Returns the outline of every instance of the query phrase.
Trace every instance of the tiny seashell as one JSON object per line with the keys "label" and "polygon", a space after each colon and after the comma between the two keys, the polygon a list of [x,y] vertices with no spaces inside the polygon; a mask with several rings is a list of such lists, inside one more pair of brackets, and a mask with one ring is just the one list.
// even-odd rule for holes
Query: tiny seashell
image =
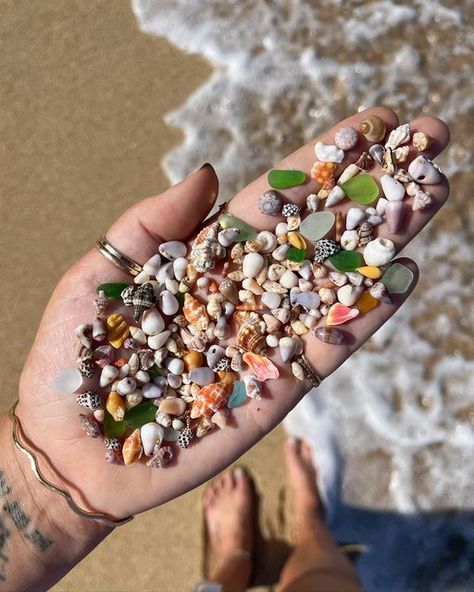
{"label": "tiny seashell", "polygon": [[262,317],[265,323],[267,333],[271,334],[279,331],[281,327],[281,322],[272,315],[268,314],[263,314]]}
{"label": "tiny seashell", "polygon": [[143,451],[146,456],[151,456],[158,451],[164,436],[164,430],[162,426],[154,422],[150,422],[141,426],[140,431],[141,440],[143,448]]}
{"label": "tiny seashell", "polygon": [[441,174],[437,166],[432,162],[423,156],[420,155],[412,161],[408,168],[408,172],[415,182],[422,184],[427,184],[429,185],[437,183],[441,181]]}
{"label": "tiny seashell", "polygon": [[96,420],[99,424],[103,424],[105,417],[105,410],[102,408],[100,408],[93,411],[93,415]]}
{"label": "tiny seashell", "polygon": [[132,299],[133,304],[134,308],[134,319],[137,323],[140,320],[144,312],[149,309],[154,305],[156,301],[156,297],[155,292],[153,286],[149,283],[144,283],[136,288],[133,294]]}
{"label": "tiny seashell", "polygon": [[317,327],[314,332],[315,336],[321,341],[328,344],[335,345],[339,345],[343,343],[344,339],[344,333],[340,330],[333,327],[326,327]]}
{"label": "tiny seashell", "polygon": [[341,247],[345,250],[351,251],[356,249],[358,244],[359,239],[358,230],[345,230],[341,236],[340,241]]}
{"label": "tiny seashell", "polygon": [[268,271],[268,280],[273,281],[278,281],[285,271],[286,270],[284,266],[284,265],[277,263],[278,264],[273,264],[269,266]]}
{"label": "tiny seashell", "polygon": [[236,285],[233,280],[226,277],[219,285],[219,292],[223,295],[225,299],[236,305],[239,303],[238,294],[238,290]]}
{"label": "tiny seashell", "polygon": [[258,296],[263,294],[264,293],[264,289],[260,286],[254,278],[245,278],[243,282],[242,283],[242,288],[247,291],[251,292],[254,295]]}
{"label": "tiny seashell", "polygon": [[223,381],[202,387],[196,397],[192,405],[190,415],[193,419],[206,415],[210,416],[226,404],[232,386]]}
{"label": "tiny seashell", "polygon": [[338,204],[340,202],[345,198],[345,193],[340,185],[335,185],[330,191],[325,203],[325,207],[331,207]]}
{"label": "tiny seashell", "polygon": [[169,371],[170,372],[176,375],[177,375],[181,374],[184,370],[184,363],[182,359],[178,358],[171,358],[166,362],[166,366]]}
{"label": "tiny seashell", "polygon": [[236,243],[232,248],[230,254],[231,259],[234,260],[239,259],[243,256],[244,252],[244,248],[242,244],[240,243]]}
{"label": "tiny seashell", "polygon": [[133,295],[136,289],[136,286],[132,285],[130,285],[125,288],[120,294],[123,304],[128,307],[133,306]]}
{"label": "tiny seashell", "polygon": [[163,290],[160,294],[158,298],[158,306],[164,315],[171,316],[177,313],[179,309],[179,303],[177,299],[171,292],[167,290]]}
{"label": "tiny seashell", "polygon": [[395,151],[394,149],[393,154],[397,163],[401,163],[406,162],[407,159],[409,154],[410,149],[409,146],[400,146]]}
{"label": "tiny seashell", "polygon": [[282,200],[280,195],[277,191],[273,190],[269,190],[262,194],[259,199],[259,209],[262,214],[273,216],[277,216],[281,213],[282,205]]}
{"label": "tiny seashell", "polygon": [[173,389],[179,389],[182,384],[182,379],[181,375],[177,375],[175,374],[169,373],[167,377],[167,381],[170,388]]}
{"label": "tiny seashell", "polygon": [[191,445],[194,435],[192,430],[190,427],[186,427],[185,429],[180,432],[178,439],[178,444],[181,448],[186,449]]}
{"label": "tiny seashell", "polygon": [[95,365],[93,361],[91,360],[81,360],[79,363],[78,368],[82,376],[86,378],[92,378],[95,369]]}
{"label": "tiny seashell", "polygon": [[324,263],[325,260],[341,250],[341,248],[339,244],[334,241],[327,239],[322,239],[317,241],[315,246],[314,263]]}
{"label": "tiny seashell", "polygon": [[264,259],[262,255],[256,252],[252,252],[245,255],[243,261],[243,265],[242,270],[245,277],[250,278],[254,278],[258,273],[262,267],[264,263]]}
{"label": "tiny seashell", "polygon": [[374,215],[370,215],[367,219],[367,222],[373,226],[373,227],[377,226],[382,223],[383,220],[381,216]]}
{"label": "tiny seashell", "polygon": [[251,292],[247,290],[239,290],[239,298],[240,302],[251,304],[255,304],[256,300],[255,299],[255,295]]}
{"label": "tiny seashell", "polygon": [[256,399],[261,399],[261,391],[262,393],[261,385],[257,378],[253,375],[249,374],[244,377],[244,382],[246,394],[249,398]]}
{"label": "tiny seashell", "polygon": [[346,272],[346,275],[351,284],[355,285],[356,286],[361,286],[364,280],[364,278],[360,273],[356,272]]}
{"label": "tiny seashell", "polygon": [[412,179],[411,177],[405,169],[400,168],[395,172],[394,177],[397,180],[403,183],[408,183],[413,180]]}
{"label": "tiny seashell", "polygon": [[394,152],[391,148],[387,147],[384,153],[384,158],[382,166],[382,171],[386,174],[393,175],[396,169],[396,160]]}
{"label": "tiny seashell", "polygon": [[369,292],[372,297],[376,299],[385,303],[390,303],[391,299],[388,293],[385,285],[381,282],[376,282],[370,287]]}
{"label": "tiny seashell", "polygon": [[146,466],[153,468],[162,469],[166,467],[171,461],[173,457],[173,451],[171,446],[163,446],[147,461]]}
{"label": "tiny seashell", "polygon": [[276,235],[269,231],[265,230],[257,233],[256,239],[261,245],[260,253],[269,253],[273,251],[278,246]]}
{"label": "tiny seashell", "polygon": [[353,163],[347,166],[338,178],[337,183],[340,187],[341,186],[347,181],[356,175],[361,171],[360,167]]}
{"label": "tiny seashell", "polygon": [[337,302],[331,306],[326,317],[326,324],[329,328],[329,326],[340,325],[349,321],[359,315],[359,310],[355,308],[351,308],[341,303]]}
{"label": "tiny seashell", "polygon": [[363,291],[363,287],[357,287],[350,284],[346,284],[337,290],[337,297],[339,302],[347,306],[353,306],[357,302],[361,295]]}
{"label": "tiny seashell", "polygon": [[222,306],[222,310],[223,314],[226,318],[229,318],[234,313],[235,309],[235,305],[228,301],[225,301]]}
{"label": "tiny seashell", "polygon": [[172,261],[178,258],[186,256],[187,248],[185,244],[179,241],[167,241],[169,242],[162,243],[159,247],[159,251],[163,256]]}
{"label": "tiny seashell", "polygon": [[142,450],[140,434],[140,429],[136,428],[132,433],[124,442],[122,450],[122,454],[125,465],[129,466],[134,464],[138,461],[142,454]]}
{"label": "tiny seashell", "polygon": [[259,354],[264,353],[266,344],[265,343],[265,336],[260,326],[255,323],[244,323],[239,328],[237,335],[237,343],[242,349]]}
{"label": "tiny seashell", "polygon": [[328,181],[333,179],[336,167],[336,164],[331,162],[324,162],[317,160],[312,166],[310,173],[311,178],[313,179],[322,186]]}
{"label": "tiny seashell", "polygon": [[150,349],[142,349],[137,352],[140,364],[140,368],[145,371],[149,370],[153,366],[155,362],[155,353]]}
{"label": "tiny seashell", "polygon": [[334,141],[335,145],[340,149],[344,151],[348,151],[356,146],[358,139],[358,133],[353,127],[349,126],[343,126],[337,130],[335,134]]}
{"label": "tiny seashell", "polygon": [[287,288],[286,288],[279,283],[275,281],[266,280],[262,286],[266,292],[270,292],[280,294],[284,294],[287,292]]}
{"label": "tiny seashell", "polygon": [[158,409],[155,416],[155,421],[160,425],[164,427],[171,427],[172,423],[172,420],[170,415]]}
{"label": "tiny seashell", "polygon": [[385,146],[395,150],[397,147],[407,143],[410,139],[410,129],[409,124],[404,124],[399,126],[390,132],[388,139]]}
{"label": "tiny seashell", "polygon": [[427,134],[423,132],[419,131],[414,133],[412,139],[412,143],[414,147],[418,152],[422,152],[427,150],[431,146],[433,139]]}
{"label": "tiny seashell", "polygon": [[147,337],[143,330],[140,328],[136,326],[130,326],[129,329],[130,334],[134,341],[139,344],[144,345],[145,345],[147,341]]}
{"label": "tiny seashell", "polygon": [[142,402],[143,398],[142,392],[137,390],[133,393],[130,394],[125,396],[126,402],[126,408],[127,410],[132,408],[136,406],[140,403]]}
{"label": "tiny seashell", "polygon": [[143,385],[141,392],[144,398],[149,399],[155,399],[161,397],[163,394],[164,389],[157,384],[151,382]]}
{"label": "tiny seashell", "polygon": [[283,362],[286,363],[290,361],[297,354],[299,346],[298,341],[292,337],[287,336],[283,337],[279,340],[279,348],[280,356]]}
{"label": "tiny seashell", "polygon": [[100,387],[104,387],[111,383],[118,377],[119,373],[119,369],[112,365],[106,365],[102,370],[99,381]]}
{"label": "tiny seashell", "polygon": [[94,438],[101,436],[102,432],[100,427],[97,421],[86,415],[81,413],[79,415],[79,419],[81,427],[88,436]]}
{"label": "tiny seashell", "polygon": [[292,231],[296,230],[300,227],[301,223],[301,218],[298,214],[297,216],[288,216],[287,221],[288,231]]}
{"label": "tiny seashell", "polygon": [[365,220],[360,226],[357,232],[358,236],[358,240],[357,245],[359,248],[364,246],[373,239],[373,228],[371,223]]}
{"label": "tiny seashell", "polygon": [[398,201],[402,200],[405,194],[405,188],[403,184],[395,179],[389,175],[382,175],[380,182],[385,195],[388,201]]}
{"label": "tiny seashell", "polygon": [[291,322],[291,328],[295,335],[303,335],[307,333],[308,329],[304,323],[298,319],[296,320]]}
{"label": "tiny seashell", "polygon": [[183,309],[183,314],[189,323],[197,328],[197,330],[202,331],[206,330],[209,324],[209,318],[207,314],[206,307],[196,298],[188,293],[186,292]]}
{"label": "tiny seashell", "polygon": [[430,205],[432,201],[431,196],[427,193],[419,189],[415,194],[412,205],[412,210],[415,211],[419,210],[424,209]]}
{"label": "tiny seashell", "polygon": [[385,265],[391,261],[395,254],[395,244],[390,240],[382,237],[378,237],[366,245],[363,252],[363,256],[365,261],[368,266],[380,267]]}
{"label": "tiny seashell", "polygon": [[224,408],[220,409],[211,416],[211,421],[221,429],[223,429],[226,425],[227,424],[230,412],[228,408]]}
{"label": "tiny seashell", "polygon": [[113,419],[118,422],[123,420],[125,413],[125,404],[124,400],[117,391],[111,391],[107,397],[106,406],[107,411],[112,415]]}
{"label": "tiny seashell", "polygon": [[[144,333],[148,336],[153,336],[161,333],[165,328],[165,324],[164,320],[159,311],[155,308],[150,308],[143,313],[141,323],[141,327]],[[156,349],[161,346],[157,346]]]}
{"label": "tiny seashell", "polygon": [[[173,270],[175,278],[179,281],[183,280],[186,275],[188,262],[186,258],[182,257],[177,257],[173,262]],[[172,280],[172,278],[166,278],[166,280]]]}
{"label": "tiny seashell", "polygon": [[205,417],[202,417],[196,431],[196,435],[199,439],[203,437],[213,429],[216,425],[217,424],[213,423],[209,417],[203,416]]}
{"label": "tiny seashell", "polygon": [[218,234],[217,238],[219,243],[224,247],[228,247],[232,244],[236,242],[239,238],[240,232],[238,228],[228,228],[221,230]]}
{"label": "tiny seashell", "polygon": [[208,342],[206,335],[202,332],[197,332],[187,344],[188,350],[193,350],[199,352],[203,352],[205,349]]}
{"label": "tiny seashell", "polygon": [[184,400],[180,398],[174,397],[168,397],[161,400],[158,408],[160,412],[166,413],[171,416],[179,416],[183,415],[186,410],[186,404]]}
{"label": "tiny seashell", "polygon": [[217,320],[219,317],[221,313],[221,305],[218,299],[214,296],[209,298],[206,308],[208,314],[211,319]]}
{"label": "tiny seashell", "polygon": [[377,164],[382,165],[384,160],[385,149],[383,145],[379,144],[373,144],[369,149],[369,154],[372,158]]}
{"label": "tiny seashell", "polygon": [[359,131],[365,136],[365,138],[371,142],[379,142],[385,137],[386,127],[384,122],[379,116],[373,115],[362,120],[359,127]]}
{"label": "tiny seashell", "polygon": [[136,390],[137,386],[136,382],[133,378],[129,377],[126,377],[119,381],[118,385],[117,386],[117,390],[120,394],[124,396],[130,394]]}
{"label": "tiny seashell", "polygon": [[105,311],[107,307],[109,300],[105,295],[105,293],[103,290],[99,290],[98,294],[94,300],[94,307],[95,313],[97,316],[101,316]]}
{"label": "tiny seashell", "polygon": [[359,208],[353,207],[348,210],[346,217],[346,230],[353,230],[358,226],[365,220],[366,216],[365,211]]}
{"label": "tiny seashell", "polygon": [[316,157],[319,161],[326,162],[337,163],[341,163],[344,158],[344,151],[339,148],[335,145],[325,144],[321,142],[317,142],[314,149]]}
{"label": "tiny seashell", "polygon": [[207,367],[198,367],[191,370],[189,374],[189,377],[191,381],[197,384],[201,387],[211,384],[215,381],[216,377],[214,372],[211,368]]}
{"label": "tiny seashell", "polygon": [[292,374],[299,380],[301,380],[301,381],[305,379],[305,375],[302,367],[296,362],[292,362],[291,367]]}
{"label": "tiny seashell", "polygon": [[303,278],[299,278],[298,285],[299,289],[303,292],[307,292],[312,290],[313,286],[312,282]]}
{"label": "tiny seashell", "polygon": [[325,303],[326,304],[333,304],[336,300],[336,296],[334,291],[328,288],[321,288],[318,292],[321,302]]}
{"label": "tiny seashell", "polygon": [[387,225],[390,233],[394,234],[398,233],[402,225],[403,220],[405,215],[406,208],[406,204],[401,201],[390,201],[387,205],[385,214],[386,218]]}
{"label": "tiny seashell", "polygon": [[295,295],[294,298],[293,303],[302,306],[307,310],[315,309],[319,306],[320,302],[320,298],[318,294],[311,291],[306,291],[308,292],[303,292]]}
{"label": "tiny seashell", "polygon": [[92,325],[90,324],[82,323],[75,328],[75,333],[79,340],[82,345],[90,350],[92,347]]}
{"label": "tiny seashell", "polygon": [[313,193],[308,196],[306,200],[306,205],[309,211],[313,213],[317,211],[319,206],[320,201],[319,197],[315,194]]}
{"label": "tiny seashell", "polygon": [[313,263],[311,267],[314,278],[314,279],[319,280],[323,278],[327,275],[328,271],[326,267],[323,265],[319,263]]}
{"label": "tiny seashell", "polygon": [[290,318],[290,311],[286,308],[276,308],[271,311],[273,315],[277,319],[282,323],[284,324],[288,322]]}
{"label": "tiny seashell", "polygon": [[334,284],[339,287],[340,287],[347,283],[347,277],[345,273],[335,271],[331,271],[330,273],[329,271],[329,278],[333,284]]}
{"label": "tiny seashell", "polygon": [[300,209],[298,205],[294,203],[286,203],[282,208],[282,215],[287,218],[290,217],[299,215]]}
{"label": "tiny seashell", "polygon": [[243,270],[238,269],[228,273],[226,277],[234,282],[241,282],[243,281],[245,277],[242,271]]}
{"label": "tiny seashell", "polygon": [[82,406],[93,411],[102,407],[103,404],[100,395],[91,390],[88,390],[83,393],[76,396],[76,402]]}
{"label": "tiny seashell", "polygon": [[279,282],[284,288],[288,288],[289,289],[294,287],[297,286],[298,282],[298,278],[296,274],[292,271],[288,270],[284,272],[280,278]]}
{"label": "tiny seashell", "polygon": [[161,258],[160,254],[155,254],[148,259],[142,266],[143,272],[149,276],[155,277],[161,265]]}

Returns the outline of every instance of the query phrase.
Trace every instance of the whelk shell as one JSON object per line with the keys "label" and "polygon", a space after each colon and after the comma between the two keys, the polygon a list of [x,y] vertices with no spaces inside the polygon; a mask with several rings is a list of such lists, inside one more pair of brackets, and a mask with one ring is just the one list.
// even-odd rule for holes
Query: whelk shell
{"label": "whelk shell", "polygon": [[226,404],[229,395],[231,390],[231,386],[225,382],[221,381],[213,384],[202,387],[198,393],[191,407],[191,418],[196,418],[201,417],[204,415],[210,416]]}
{"label": "whelk shell", "polygon": [[199,331],[205,331],[209,324],[209,318],[207,314],[206,307],[196,298],[187,293],[186,292],[183,309],[183,313],[187,321]]}

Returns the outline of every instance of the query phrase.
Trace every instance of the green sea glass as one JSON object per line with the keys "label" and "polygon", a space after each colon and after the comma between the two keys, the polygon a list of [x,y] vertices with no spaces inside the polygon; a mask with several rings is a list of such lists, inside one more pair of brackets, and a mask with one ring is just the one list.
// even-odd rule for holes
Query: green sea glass
{"label": "green sea glass", "polygon": [[124,420],[129,427],[134,429],[139,428],[146,424],[146,423],[153,422],[155,419],[157,408],[151,401],[146,401],[134,407],[127,411],[125,415]]}
{"label": "green sea glass", "polygon": [[293,187],[305,183],[306,179],[306,176],[304,172],[299,170],[282,170],[272,169],[268,174],[268,182],[271,187],[275,189],[284,189]]}
{"label": "green sea glass", "polygon": [[306,255],[306,251],[302,249],[299,249],[293,246],[286,252],[285,259],[290,261],[297,262],[301,262],[305,259]]}
{"label": "green sea glass", "polygon": [[230,228],[238,228],[240,232],[238,239],[239,242],[243,242],[255,239],[257,235],[257,230],[251,226],[240,219],[230,214],[221,214],[218,219],[219,223],[223,229]]}
{"label": "green sea glass", "polygon": [[246,394],[245,385],[243,381],[237,381],[233,383],[233,388],[228,400],[227,404],[228,408],[232,409],[241,405],[245,402]]}
{"label": "green sea glass", "polygon": [[414,274],[409,268],[399,263],[393,263],[387,270],[380,280],[386,287],[388,292],[391,294],[401,294],[405,293],[413,282]]}
{"label": "green sea glass", "polygon": [[371,175],[364,173],[359,173],[359,174],[351,178],[342,185],[342,188],[349,199],[356,203],[364,205],[372,203],[379,195],[379,187]]}
{"label": "green sea glass", "polygon": [[104,433],[106,437],[115,437],[119,438],[123,436],[127,428],[127,423],[124,421],[115,421],[111,414],[107,410],[105,413],[103,425]]}
{"label": "green sea glass", "polygon": [[103,291],[106,296],[110,298],[120,298],[121,292],[131,284],[125,283],[105,283],[98,286],[96,290],[98,292]]}
{"label": "green sea glass", "polygon": [[362,266],[363,262],[362,255],[355,251],[350,251],[342,250],[337,253],[329,257],[329,261],[339,270],[344,272],[353,271],[358,267]]}
{"label": "green sea glass", "polygon": [[316,241],[326,236],[327,234],[333,227],[335,222],[335,216],[333,212],[329,211],[324,211],[322,212],[315,212],[305,217],[302,222],[299,229],[302,236],[312,241]]}

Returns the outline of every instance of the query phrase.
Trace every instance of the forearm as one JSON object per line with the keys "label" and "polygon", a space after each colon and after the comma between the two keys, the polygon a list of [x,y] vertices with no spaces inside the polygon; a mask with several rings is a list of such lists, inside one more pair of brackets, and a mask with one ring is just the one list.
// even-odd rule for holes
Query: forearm
{"label": "forearm", "polygon": [[14,445],[12,437],[12,421],[6,414],[0,414],[0,591],[10,591],[33,590],[37,592],[48,589],[61,578],[99,543],[104,539],[111,530],[107,526],[77,516],[60,496],[46,489],[35,477],[28,460]]}

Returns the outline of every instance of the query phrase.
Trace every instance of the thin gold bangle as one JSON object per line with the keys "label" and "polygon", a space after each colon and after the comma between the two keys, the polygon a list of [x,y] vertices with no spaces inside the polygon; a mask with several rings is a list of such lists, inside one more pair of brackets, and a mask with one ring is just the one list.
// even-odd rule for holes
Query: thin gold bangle
{"label": "thin gold bangle", "polygon": [[49,490],[63,497],[71,509],[75,513],[83,518],[105,522],[103,523],[112,528],[128,523],[133,519],[133,515],[120,520],[116,520],[105,514],[93,513],[82,509],[75,504],[70,493],[58,487],[45,478],[40,469],[36,455],[21,441],[19,433],[21,429],[21,424],[19,419],[15,412],[18,401],[16,401],[9,412],[13,422],[13,426],[12,435],[15,445],[21,452],[27,456],[30,461],[33,472],[38,481]]}

